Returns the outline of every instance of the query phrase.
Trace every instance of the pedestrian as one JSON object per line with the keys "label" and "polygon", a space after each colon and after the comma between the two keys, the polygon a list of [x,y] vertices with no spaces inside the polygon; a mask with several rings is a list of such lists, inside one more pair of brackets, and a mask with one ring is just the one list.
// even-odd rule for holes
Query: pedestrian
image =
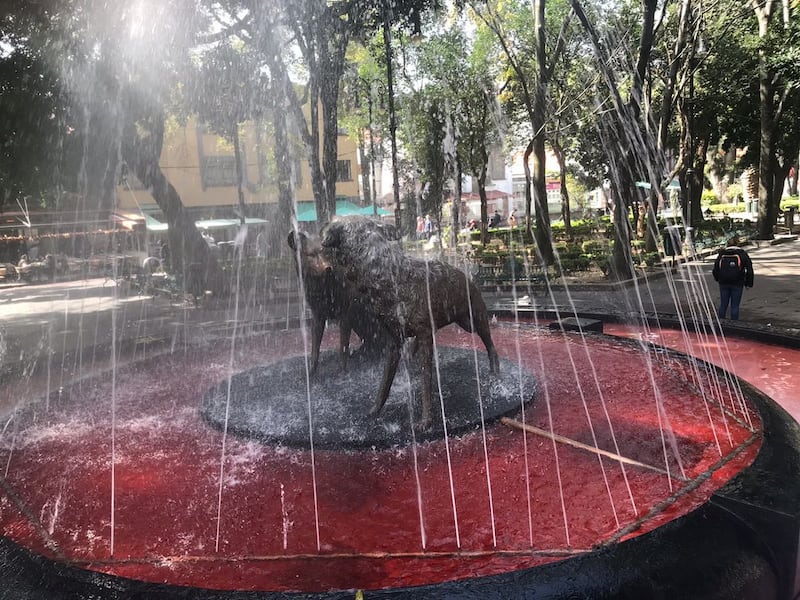
{"label": "pedestrian", "polygon": [[715,261],[712,273],[715,280],[719,283],[720,297],[720,303],[718,311],[718,317],[723,320],[726,316],[729,303],[731,320],[738,320],[740,304],[744,287],[752,288],[754,280],[754,274],[752,262],[747,252],[737,245],[738,239],[734,237],[729,240],[726,247],[720,251]]}
{"label": "pedestrian", "polygon": [[489,222],[489,227],[495,228],[499,226],[501,222],[502,218],[498,210],[495,210],[495,211]]}
{"label": "pedestrian", "polygon": [[429,240],[432,234],[433,230],[433,226],[432,221],[430,215],[426,214],[424,220],[424,239]]}
{"label": "pedestrian", "polygon": [[416,235],[416,240],[422,240],[424,236],[425,221],[422,216],[417,216]]}
{"label": "pedestrian", "polygon": [[514,229],[517,225],[516,211],[514,210],[513,209],[508,219],[508,224],[510,228]]}

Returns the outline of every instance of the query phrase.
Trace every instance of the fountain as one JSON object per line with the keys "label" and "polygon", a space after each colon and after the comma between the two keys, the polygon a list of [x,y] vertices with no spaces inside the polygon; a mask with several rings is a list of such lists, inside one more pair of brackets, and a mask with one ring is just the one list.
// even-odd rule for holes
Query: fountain
{"label": "fountain", "polygon": [[[370,421],[356,413],[371,403],[371,395],[341,402],[330,422],[322,405],[367,385],[345,381],[330,395],[278,392],[261,378],[306,371],[293,365],[304,356],[303,331],[293,328],[242,335],[234,343],[229,331],[201,332],[191,325],[147,344],[120,340],[114,349],[90,346],[57,352],[51,343],[3,385],[6,397],[25,395],[4,423],[2,439],[2,579],[19,598],[88,597],[238,598],[245,589],[262,598],[296,591],[307,597],[347,597],[363,589],[372,597],[461,597],[547,590],[551,597],[566,597],[577,590],[594,597],[624,597],[632,590],[665,590],[704,598],[728,589],[728,597],[747,597],[746,589],[785,591],[788,563],[778,552],[792,547],[786,520],[774,482],[796,466],[795,424],[761,394],[708,363],[654,345],[643,353],[641,342],[594,333],[553,330],[515,310],[492,327],[503,368],[522,403],[454,426],[448,438],[435,426],[424,440],[413,437],[413,376],[401,370],[384,418]],[[469,364],[477,357],[479,340],[448,327],[436,337],[439,353]],[[323,350],[320,371],[324,378],[334,378],[339,362],[334,350]],[[441,406],[449,424],[463,416],[458,401],[443,393]],[[272,402],[251,414],[253,399],[273,389]],[[279,430],[248,429],[252,415]],[[621,364],[641,378],[618,377]],[[733,579],[725,569],[746,563]],[[70,379],[77,363],[92,364]],[[158,338],[157,320],[146,334]],[[308,436],[309,406],[314,436]],[[360,437],[372,428],[375,440]],[[219,403],[228,388],[231,401]],[[442,373],[454,367],[443,360]]]}
{"label": "fountain", "polygon": [[[23,291],[2,307],[0,393],[0,598],[4,600],[72,599],[419,598],[791,598],[798,592],[797,476],[800,472],[800,434],[796,423],[767,396],[736,378],[720,325],[703,304],[709,293],[692,283],[698,310],[671,323],[647,312],[635,279],[629,319],[557,305],[550,280],[544,282],[545,301],[513,285],[510,296],[479,311],[492,336],[432,325],[431,381],[424,380],[411,352],[402,355],[385,407],[370,417],[383,368],[357,351],[343,365],[334,334],[324,338],[318,366],[313,331],[325,319],[309,317],[301,284],[270,302],[236,293],[203,305],[202,266],[191,262],[193,304],[126,292],[115,261],[110,278],[46,283],[28,298]],[[159,129],[139,114],[136,144],[128,148],[122,125],[110,127],[114,154],[139,159]],[[150,190],[173,191],[149,167],[138,170]],[[246,232],[242,221],[231,282],[239,283]],[[676,331],[686,352],[654,343],[666,331]],[[664,270],[673,297],[679,296],[671,270]],[[424,337],[424,327],[395,337]],[[418,270],[431,266],[425,259],[413,259]],[[122,112],[123,97],[107,104]]]}

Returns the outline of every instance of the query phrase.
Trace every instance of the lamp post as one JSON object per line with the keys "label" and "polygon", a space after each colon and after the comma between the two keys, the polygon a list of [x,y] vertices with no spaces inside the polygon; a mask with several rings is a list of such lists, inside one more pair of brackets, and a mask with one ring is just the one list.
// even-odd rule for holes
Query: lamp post
{"label": "lamp post", "polygon": [[401,215],[397,149],[396,130],[397,126],[396,121],[394,98],[393,55],[391,47],[391,8],[387,1],[384,5],[383,18],[384,16],[384,46],[387,65],[387,87],[392,165],[393,187],[393,192],[395,204],[395,225],[399,233],[401,230]]}
{"label": "lamp post", "polygon": [[375,149],[374,142],[373,119],[373,106],[372,89],[370,85],[368,103],[369,134],[370,140],[370,167],[371,189],[371,199],[373,206],[373,216],[377,217],[376,189],[375,172]]}
{"label": "lamp post", "polygon": [[690,167],[686,169],[686,181],[687,195],[685,223],[685,246],[693,255],[693,237],[692,232],[693,228],[692,223],[692,213],[694,169]]}
{"label": "lamp post", "polygon": [[378,213],[377,208],[375,166],[375,150],[374,141],[373,118],[373,87],[379,82],[362,78],[358,78],[366,86],[368,98],[368,124],[370,151],[370,159],[369,163],[371,184],[370,182],[370,197],[373,207],[373,216],[377,217]]}

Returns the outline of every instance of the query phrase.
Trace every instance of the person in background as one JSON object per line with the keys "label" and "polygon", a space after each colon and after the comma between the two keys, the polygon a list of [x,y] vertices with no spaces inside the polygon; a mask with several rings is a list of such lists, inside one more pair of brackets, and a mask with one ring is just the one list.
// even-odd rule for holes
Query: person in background
{"label": "person in background", "polygon": [[715,280],[719,283],[720,301],[718,312],[718,318],[725,319],[729,304],[731,320],[738,320],[741,301],[744,287],[752,288],[754,281],[754,274],[752,261],[747,252],[737,245],[738,239],[734,237],[729,240],[726,247],[720,251],[715,261],[712,273]]}
{"label": "person in background", "polygon": [[516,210],[512,210],[512,211],[508,219],[508,223],[509,227],[513,229],[513,228],[517,226]]}

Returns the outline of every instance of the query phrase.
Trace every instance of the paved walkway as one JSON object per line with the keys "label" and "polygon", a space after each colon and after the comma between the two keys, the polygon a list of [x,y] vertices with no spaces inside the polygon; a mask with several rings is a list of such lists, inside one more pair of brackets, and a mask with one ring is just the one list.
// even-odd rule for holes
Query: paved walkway
{"label": "paved walkway", "polygon": [[[539,291],[532,298],[526,289],[489,295],[488,300],[509,307],[515,297],[520,306],[531,305],[541,309],[559,308],[569,313],[573,305],[578,313],[636,314],[642,311],[667,315],[690,314],[690,302],[697,300],[698,294],[703,293],[710,299],[710,306],[715,309],[719,298],[718,287],[711,274],[715,254],[702,259],[681,264],[670,274],[654,277],[635,286],[629,284],[620,289],[608,284],[591,288],[583,286],[572,290],[556,289],[550,294]],[[779,330],[794,329],[800,330],[800,240],[792,239],[773,245],[764,242],[758,247],[752,245],[745,247],[753,260],[755,279],[753,288],[745,290],[741,306],[740,321],[743,326],[750,323]]]}
{"label": "paved walkway", "polygon": [[[19,351],[40,345],[44,336],[59,335],[62,347],[72,347],[72,342],[85,344],[109,342],[113,308],[119,336],[133,338],[163,333],[180,325],[187,326],[199,335],[207,335],[212,329],[232,326],[234,312],[229,301],[218,301],[200,308],[170,303],[166,298],[121,297],[110,280],[98,279],[17,286],[0,285],[0,362],[17,361]],[[548,294],[539,289],[534,295],[524,289],[508,292],[486,294],[487,303],[492,307],[510,307],[513,302],[546,310],[557,308],[567,317],[575,310],[580,313],[633,314],[658,312],[665,315],[690,314],[689,299],[704,290],[713,310],[718,298],[717,287],[711,275],[713,256],[680,265],[670,274],[652,278],[636,287],[631,285],[620,287],[609,285],[567,290],[559,287]],[[741,308],[740,325],[750,324],[800,334],[800,241],[793,240],[774,245],[748,246],[754,264],[755,286],[745,291]],[[238,314],[240,323],[260,323],[297,318],[298,306],[283,300],[269,304],[250,298],[241,302]]]}

